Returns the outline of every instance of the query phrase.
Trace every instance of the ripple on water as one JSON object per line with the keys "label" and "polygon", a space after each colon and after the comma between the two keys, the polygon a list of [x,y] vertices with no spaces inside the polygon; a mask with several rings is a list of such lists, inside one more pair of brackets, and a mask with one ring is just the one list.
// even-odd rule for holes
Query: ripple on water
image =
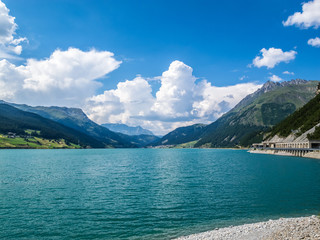
{"label": "ripple on water", "polygon": [[0,239],[7,239],[145,239],[166,239],[226,226],[252,222],[287,216],[298,216],[318,213],[320,204],[320,161],[301,158],[250,154],[244,151],[201,149],[110,149],[95,150],[54,150],[50,151],[34,150],[8,150],[0,151]]}

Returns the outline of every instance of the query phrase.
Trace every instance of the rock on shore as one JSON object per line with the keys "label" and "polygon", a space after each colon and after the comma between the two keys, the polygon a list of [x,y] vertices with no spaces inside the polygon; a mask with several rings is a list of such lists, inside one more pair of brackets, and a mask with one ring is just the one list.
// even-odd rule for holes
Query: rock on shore
{"label": "rock on shore", "polygon": [[270,220],[266,222],[262,222],[251,224],[247,224],[239,226],[223,228],[216,230],[206,232],[178,238],[177,240],[295,240],[299,239],[310,240],[320,240],[320,221],[319,217],[315,216],[310,217],[292,218],[281,218],[277,220]]}

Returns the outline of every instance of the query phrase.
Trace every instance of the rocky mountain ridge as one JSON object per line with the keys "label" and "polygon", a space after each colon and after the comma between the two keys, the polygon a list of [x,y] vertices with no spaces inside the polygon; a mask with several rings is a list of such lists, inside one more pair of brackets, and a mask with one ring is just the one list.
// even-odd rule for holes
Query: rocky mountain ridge
{"label": "rocky mountain ridge", "polygon": [[106,123],[100,125],[114,132],[116,132],[124,134],[133,136],[136,135],[154,135],[152,132],[139,126],[129,126],[125,124],[115,123]]}

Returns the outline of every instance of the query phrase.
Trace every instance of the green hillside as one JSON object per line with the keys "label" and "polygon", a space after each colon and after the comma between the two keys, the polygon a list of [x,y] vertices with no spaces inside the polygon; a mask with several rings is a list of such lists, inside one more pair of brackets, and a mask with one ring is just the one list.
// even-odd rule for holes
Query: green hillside
{"label": "green hillside", "polygon": [[76,149],[81,148],[80,146],[72,143],[67,143],[64,139],[54,140],[44,139],[44,138],[28,136],[29,137],[14,137],[16,138],[9,137],[5,135],[0,134],[0,148],[14,148],[29,149],[27,148],[34,149],[57,149],[61,148],[66,149],[64,148],[71,149]]}
{"label": "green hillside", "polygon": [[[296,111],[278,124],[273,128],[269,136],[270,137],[274,137],[272,136],[278,135],[282,137],[286,137],[294,132],[296,136],[298,136],[307,131],[315,126],[320,123],[320,95],[317,95],[305,105],[300,109]],[[316,127],[315,133],[308,135],[309,140],[320,140],[320,128]]]}
{"label": "green hillside", "polygon": [[26,105],[21,104],[5,103],[11,105],[19,109],[27,112],[31,112],[39,115],[45,118],[52,120],[61,124],[65,126],[81,132],[92,137],[97,141],[102,143],[102,145],[110,146],[118,148],[125,147],[136,147],[136,145],[128,140],[125,135],[121,136],[117,133],[113,132],[106,128],[97,124],[89,119],[86,115],[82,110],[77,108],[57,107],[46,107],[40,106],[34,107]]}
{"label": "green hillside", "polygon": [[151,143],[152,146],[167,145],[176,145],[191,142],[197,140],[199,140],[200,136],[205,132],[206,126],[205,124],[194,124],[194,125],[183,127],[178,128],[164,136],[160,139],[152,144]]}
{"label": "green hillside", "polygon": [[[9,105],[5,104],[0,104],[0,132],[2,136],[10,134],[7,133],[11,133],[16,141],[20,141],[21,142],[16,144],[23,144],[20,139],[13,136],[23,136],[24,139],[31,135],[40,139],[53,140],[60,143],[63,141],[69,146],[79,145],[82,147],[88,147],[99,148],[108,147],[108,146],[98,141],[92,137],[68,127],[53,121],[49,119],[44,118],[36,114],[28,112],[23,111]],[[5,136],[2,140],[2,142],[8,142]],[[11,141],[11,144],[15,145],[15,143]]]}
{"label": "green hillside", "polygon": [[315,96],[318,81],[292,80],[294,81],[280,83],[268,82],[260,89],[256,92],[250,95],[242,101],[233,109],[216,121],[208,126],[205,134],[201,136],[201,140],[195,144],[195,147],[234,147],[238,145],[244,146],[248,146],[252,143],[261,141],[263,137],[263,133],[295,111],[295,110],[300,108]]}
{"label": "green hillside", "polygon": [[127,135],[120,133],[118,133],[119,135],[129,141],[133,144],[140,148],[143,147],[145,147],[155,142],[159,141],[160,138],[156,136],[152,135],[143,134],[139,135]]}

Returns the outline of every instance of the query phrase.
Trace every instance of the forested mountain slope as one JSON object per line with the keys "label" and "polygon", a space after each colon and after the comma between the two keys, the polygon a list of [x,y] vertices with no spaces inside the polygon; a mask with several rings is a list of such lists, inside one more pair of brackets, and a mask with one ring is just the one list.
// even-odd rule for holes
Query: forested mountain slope
{"label": "forested mountain slope", "polygon": [[247,146],[254,142],[259,142],[263,137],[262,133],[281,121],[296,110],[305,105],[308,101],[314,97],[319,81],[307,81],[298,79],[281,83],[269,82],[265,83],[261,89],[243,99],[239,104],[212,124],[208,125],[200,140],[196,143],[195,147],[234,147],[238,145]]}
{"label": "forested mountain slope", "polygon": [[0,103],[0,133],[5,134],[10,133],[16,135],[27,135],[31,134],[45,139],[56,140],[63,139],[68,142],[79,145],[82,147],[101,148],[106,147],[106,145],[92,137],[76,130],[65,126],[61,124],[33,113],[23,111],[16,108],[12,106],[6,104]]}
{"label": "forested mountain slope", "polygon": [[97,124],[88,118],[82,110],[78,108],[56,107],[48,107],[38,106],[34,107],[22,104],[18,104],[8,103],[1,101],[4,103],[9,104],[21,110],[34,113],[39,115],[45,118],[49,119],[76,130],[91,136],[104,145],[112,147],[135,147],[137,146],[126,139],[126,138],[116,133],[111,131],[108,129]]}

